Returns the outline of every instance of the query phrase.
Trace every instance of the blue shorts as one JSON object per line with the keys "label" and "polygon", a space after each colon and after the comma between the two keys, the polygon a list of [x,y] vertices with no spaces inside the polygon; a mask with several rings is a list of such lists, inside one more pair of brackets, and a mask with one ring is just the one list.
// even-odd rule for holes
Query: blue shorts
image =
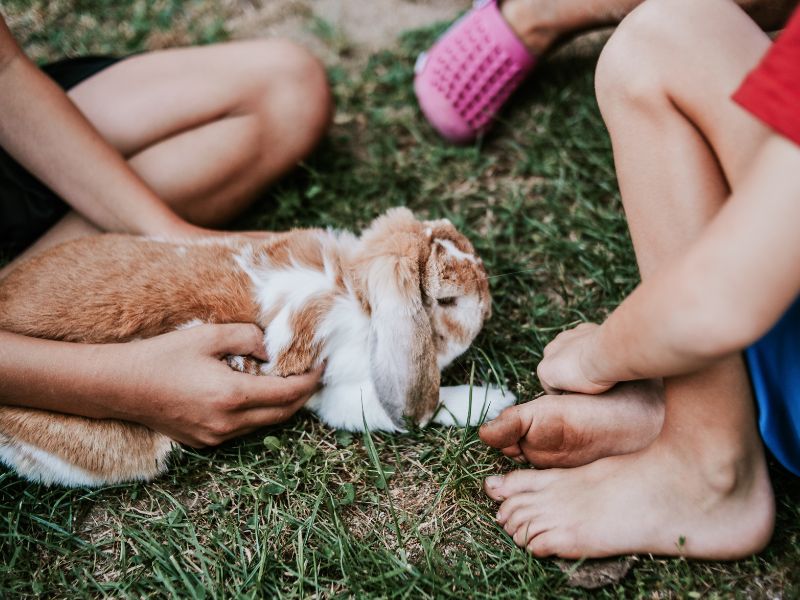
{"label": "blue shorts", "polygon": [[765,445],[782,465],[796,475],[800,476],[800,298],[798,298],[775,326],[762,338],[746,350],[745,355],[756,400],[759,410],[759,428]]}

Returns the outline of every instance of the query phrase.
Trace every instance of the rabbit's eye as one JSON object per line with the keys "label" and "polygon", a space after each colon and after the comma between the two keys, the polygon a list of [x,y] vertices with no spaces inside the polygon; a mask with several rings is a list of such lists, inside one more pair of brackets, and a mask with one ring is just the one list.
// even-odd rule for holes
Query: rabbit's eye
{"label": "rabbit's eye", "polygon": [[456,304],[456,297],[443,297],[445,298],[441,298],[437,299],[438,304],[441,306],[452,306]]}

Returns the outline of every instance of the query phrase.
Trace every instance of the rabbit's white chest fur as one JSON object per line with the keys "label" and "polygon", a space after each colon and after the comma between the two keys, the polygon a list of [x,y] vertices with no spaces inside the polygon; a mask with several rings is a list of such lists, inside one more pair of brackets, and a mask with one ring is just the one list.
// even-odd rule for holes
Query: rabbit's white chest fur
{"label": "rabbit's white chest fur", "polygon": [[[318,362],[325,362],[323,388],[310,399],[306,407],[314,412],[326,423],[334,427],[353,430],[363,429],[364,418],[371,428],[391,431],[397,429],[378,401],[371,379],[368,359],[369,353],[369,319],[351,290],[337,289],[336,275],[330,264],[326,264],[323,271],[295,266],[281,269],[257,269],[245,253],[237,257],[237,261],[250,276],[255,288],[256,300],[263,313],[278,312],[265,329],[265,346],[269,357],[276,357],[288,347],[298,333],[292,325],[293,316],[315,296],[333,294],[332,306],[312,334],[321,347]],[[269,373],[272,365],[268,362],[262,366],[262,373]]]}
{"label": "rabbit's white chest fur", "polygon": [[351,430],[363,430],[365,421],[371,429],[393,431],[397,429],[378,400],[375,388],[372,382],[368,360],[369,344],[369,322],[355,298],[341,298],[323,323],[321,333],[326,339],[323,348],[323,353],[326,364],[323,380],[323,388],[312,397],[306,406],[318,415],[322,421],[333,427]]}
{"label": "rabbit's white chest fur", "polygon": [[[356,431],[364,429],[365,422],[371,430],[398,431],[402,429],[391,417],[379,401],[370,366],[370,319],[349,282],[338,280],[335,259],[329,256],[320,270],[293,264],[277,268],[257,264],[250,249],[245,249],[234,258],[253,283],[255,299],[263,314],[275,314],[264,331],[265,347],[271,359],[286,351],[300,333],[293,323],[297,314],[315,298],[331,297],[330,307],[311,334],[319,345],[319,355],[314,364],[326,363],[321,388],[305,406],[331,427]],[[441,424],[462,426],[493,418],[515,401],[515,396],[494,386],[484,387],[455,386],[440,389],[440,408],[432,420]],[[358,241],[351,236],[329,234],[338,256],[353,250]],[[261,366],[262,373],[271,374],[272,363],[268,362]]]}

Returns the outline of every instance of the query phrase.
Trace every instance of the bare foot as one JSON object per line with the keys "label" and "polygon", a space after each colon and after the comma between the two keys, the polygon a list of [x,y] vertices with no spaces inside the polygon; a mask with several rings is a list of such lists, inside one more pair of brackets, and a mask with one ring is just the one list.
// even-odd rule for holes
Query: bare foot
{"label": "bare foot", "polygon": [[704,455],[693,452],[678,444],[668,445],[660,439],[642,452],[603,459],[576,469],[519,470],[502,477],[489,477],[485,484],[487,494],[497,501],[504,500],[496,518],[517,545],[540,557],[554,555],[572,559],[636,553],[647,553],[721,560],[741,558],[762,550],[770,538],[774,519],[774,501],[762,451],[758,441],[735,459],[726,460],[711,452]]}
{"label": "bare foot", "polygon": [[506,455],[520,462],[526,460],[539,468],[580,466],[601,458],[638,451],[652,443],[660,432],[664,417],[663,386],[658,380],[620,384],[603,394],[595,396],[572,394],[543,396],[527,403],[506,409],[494,420],[480,428],[480,437],[486,444],[499,449]]}
{"label": "bare foot", "polygon": [[529,50],[537,55],[543,54],[556,40],[564,32],[557,21],[552,1],[547,0],[504,0],[500,5],[501,14]]}

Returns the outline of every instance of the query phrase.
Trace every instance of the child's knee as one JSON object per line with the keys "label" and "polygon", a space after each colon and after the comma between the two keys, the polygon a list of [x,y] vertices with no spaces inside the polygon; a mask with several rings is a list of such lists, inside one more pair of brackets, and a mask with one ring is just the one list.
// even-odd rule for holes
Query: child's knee
{"label": "child's knee", "polygon": [[[695,0],[649,0],[640,5],[624,19],[605,46],[598,62],[595,81],[598,103],[605,114],[620,105],[650,106],[655,100],[661,106],[670,89],[685,70],[691,69],[698,59],[696,55],[699,40],[709,34],[709,21],[718,18],[731,9],[730,3],[725,0],[705,0],[699,3]],[[733,10],[740,10],[733,5]]]}
{"label": "child's knee", "polygon": [[314,145],[326,130],[330,122],[333,106],[331,93],[324,66],[308,49],[291,41],[282,39],[270,39],[253,42],[256,47],[255,65],[263,84],[258,90],[258,105],[273,121],[275,115],[279,115],[282,121],[293,124],[293,132],[302,138],[303,145]]}
{"label": "child's knee", "polygon": [[673,43],[672,32],[682,17],[673,13],[678,8],[671,6],[684,0],[649,0],[631,13],[619,26],[603,49],[596,68],[595,85],[598,102],[604,114],[620,105],[646,105],[663,98],[665,91],[664,78],[669,76],[670,65],[679,58],[671,58]]}

